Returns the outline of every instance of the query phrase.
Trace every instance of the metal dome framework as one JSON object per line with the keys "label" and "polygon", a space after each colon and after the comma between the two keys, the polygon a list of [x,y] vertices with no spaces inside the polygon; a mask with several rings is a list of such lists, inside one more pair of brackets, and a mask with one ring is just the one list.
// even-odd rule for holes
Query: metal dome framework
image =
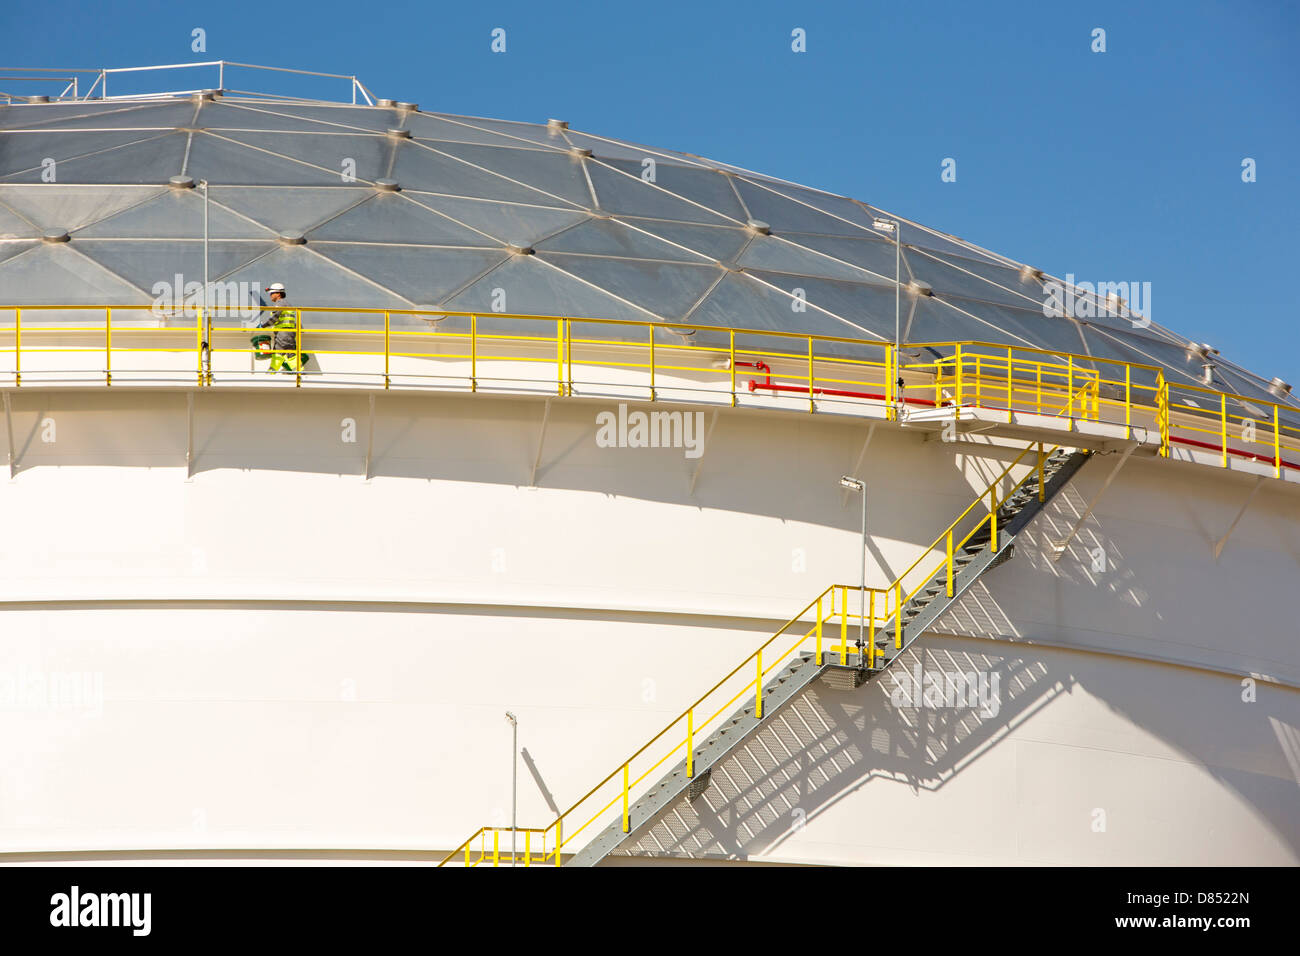
{"label": "metal dome framework", "polygon": [[[870,205],[679,152],[654,149],[570,129],[563,121],[534,124],[430,113],[386,99],[373,106],[208,91],[13,104],[0,108],[0,303],[149,304],[160,281],[204,276],[203,201],[198,192],[170,185],[176,176],[209,183],[208,265],[214,282],[284,280],[297,300],[323,306],[576,316],[791,332],[885,342],[894,338],[895,245],[872,226],[876,217],[898,218]],[[918,224],[901,219],[902,342],[982,341],[1163,367],[1178,382],[1206,385],[1204,349],[1085,292],[1093,319],[1045,316],[1043,273]],[[1228,392],[1295,404],[1257,376],[1215,356],[1212,383]]]}

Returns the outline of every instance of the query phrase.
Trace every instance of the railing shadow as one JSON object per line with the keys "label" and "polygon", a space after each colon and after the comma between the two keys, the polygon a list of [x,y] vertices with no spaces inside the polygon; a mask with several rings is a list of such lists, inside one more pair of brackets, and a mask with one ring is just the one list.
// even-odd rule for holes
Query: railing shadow
{"label": "railing shadow", "polygon": [[[773,715],[768,723],[713,768],[708,789],[694,801],[683,799],[661,812],[641,837],[620,855],[747,859],[769,852],[791,834],[865,784],[874,781],[899,783],[914,791],[938,791],[1021,722],[1075,684],[1072,675],[1052,672],[1044,663],[1015,654],[930,648],[915,644],[886,673],[855,693],[832,691],[820,683]],[[948,706],[970,702],[970,696],[944,679],[958,673],[976,675],[975,706]]]}

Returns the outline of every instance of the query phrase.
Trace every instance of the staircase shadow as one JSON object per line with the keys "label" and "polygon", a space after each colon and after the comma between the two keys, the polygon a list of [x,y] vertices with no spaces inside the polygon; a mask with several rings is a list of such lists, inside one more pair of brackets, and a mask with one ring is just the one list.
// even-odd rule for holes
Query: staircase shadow
{"label": "staircase shadow", "polygon": [[[661,811],[637,840],[612,854],[655,857],[745,859],[762,855],[860,787],[877,779],[904,785],[914,790],[938,791],[1021,722],[1075,685],[1072,675],[1050,673],[1046,664],[1011,654],[931,648],[919,643],[905,652],[887,673],[854,692],[833,691],[820,681],[771,716],[764,726],[713,768],[708,788],[694,801],[683,798]],[[966,693],[971,682],[944,679],[960,673],[976,676],[974,693]]]}

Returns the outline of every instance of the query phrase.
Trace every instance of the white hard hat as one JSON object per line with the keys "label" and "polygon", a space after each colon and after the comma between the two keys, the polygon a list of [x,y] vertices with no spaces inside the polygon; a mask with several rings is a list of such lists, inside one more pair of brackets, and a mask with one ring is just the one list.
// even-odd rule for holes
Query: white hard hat
{"label": "white hard hat", "polygon": [[267,287],[266,291],[271,292],[279,291],[280,292],[286,292],[285,287],[283,283],[279,282],[275,282]]}

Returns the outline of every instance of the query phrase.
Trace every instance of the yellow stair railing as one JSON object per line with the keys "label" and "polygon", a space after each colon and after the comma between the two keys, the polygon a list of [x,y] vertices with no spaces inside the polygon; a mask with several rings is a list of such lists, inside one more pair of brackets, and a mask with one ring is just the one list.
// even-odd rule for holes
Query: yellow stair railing
{"label": "yellow stair railing", "polygon": [[[850,665],[849,633],[856,622],[868,669],[876,668],[875,635],[881,628],[892,625],[896,649],[901,649],[905,623],[901,612],[924,585],[946,569],[946,594],[954,596],[954,556],[987,524],[991,526],[991,545],[998,550],[998,507],[1036,473],[1039,478],[1039,501],[1045,499],[1044,462],[1059,446],[1046,451],[1041,443],[1031,443],[947,526],[921,555],[885,588],[835,584],[827,587],[754,651],[545,828],[482,827],[448,854],[437,865],[561,865],[565,849],[614,808],[619,806],[623,832],[630,832],[629,811],[638,787],[672,759],[684,753],[687,777],[694,777],[694,747],[704,731],[733,711],[735,704],[753,692],[756,718],[762,718],[764,680],[779,670],[809,643],[817,667],[830,661]],[[1036,463],[1004,493],[1000,489],[1014,468],[1037,449]],[[502,846],[502,835],[521,834],[525,847],[523,855]],[[963,533],[963,523],[985,501],[991,509]],[[849,608],[849,592],[859,593],[856,621]],[[838,642],[826,632],[826,625],[838,621]],[[799,628],[811,612],[812,622],[806,631]],[[925,563],[933,555],[938,564]],[[919,582],[907,591],[910,580]]]}

